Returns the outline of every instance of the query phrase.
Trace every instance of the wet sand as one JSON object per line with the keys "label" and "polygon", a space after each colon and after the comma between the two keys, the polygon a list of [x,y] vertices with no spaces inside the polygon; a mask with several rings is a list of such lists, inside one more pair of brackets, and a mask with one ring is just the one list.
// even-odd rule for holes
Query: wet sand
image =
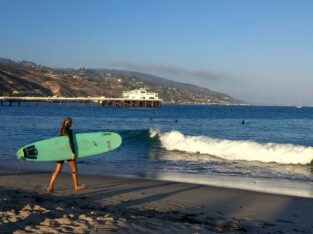
{"label": "wet sand", "polygon": [[86,189],[77,192],[73,191],[71,176],[63,171],[55,185],[56,193],[48,193],[46,190],[51,174],[50,172],[8,169],[0,168],[0,233],[140,233],[313,233],[313,199],[261,193],[235,189],[221,188],[211,186],[173,182],[83,175],[79,175],[80,182],[86,184]]}

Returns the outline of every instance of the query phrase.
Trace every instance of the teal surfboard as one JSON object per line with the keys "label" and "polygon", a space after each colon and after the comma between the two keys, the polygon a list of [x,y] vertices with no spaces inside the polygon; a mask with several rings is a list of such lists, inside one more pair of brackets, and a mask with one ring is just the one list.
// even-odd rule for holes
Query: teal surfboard
{"label": "teal surfboard", "polygon": [[[17,155],[19,159],[23,160],[41,162],[68,160],[72,158],[72,152],[70,147],[69,140],[68,136],[60,136],[32,143],[23,147],[17,151]],[[120,135],[116,133],[110,132],[95,132],[91,133],[83,133],[73,134],[73,137],[76,154],[78,159],[89,157],[96,155],[102,154],[113,150],[119,147],[122,143],[122,139]]]}

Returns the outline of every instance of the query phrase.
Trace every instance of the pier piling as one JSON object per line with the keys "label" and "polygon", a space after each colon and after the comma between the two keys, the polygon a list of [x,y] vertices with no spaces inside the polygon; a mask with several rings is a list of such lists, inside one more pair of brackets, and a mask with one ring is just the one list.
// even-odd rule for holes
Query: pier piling
{"label": "pier piling", "polygon": [[147,100],[141,99],[135,99],[115,98],[93,97],[84,98],[84,97],[79,98],[65,97],[0,97],[0,106],[2,106],[7,102],[11,107],[15,101],[19,106],[24,102],[28,104],[34,103],[37,107],[38,103],[56,103],[60,105],[62,104],[77,103],[83,104],[88,103],[92,103],[103,107],[122,108],[161,108],[162,99]]}

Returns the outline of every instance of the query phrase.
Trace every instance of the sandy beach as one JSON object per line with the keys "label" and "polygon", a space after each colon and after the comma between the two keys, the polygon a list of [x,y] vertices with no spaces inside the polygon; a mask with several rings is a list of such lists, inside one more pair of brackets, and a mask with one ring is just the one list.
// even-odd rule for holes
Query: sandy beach
{"label": "sandy beach", "polygon": [[47,172],[7,169],[1,168],[0,173],[0,233],[113,233],[313,233],[313,199],[260,193],[241,190],[183,183],[172,182],[84,175],[80,175],[80,182],[86,184],[86,189],[75,192],[72,188],[72,181],[70,175],[63,171],[55,185],[56,193],[45,192],[51,173]]}

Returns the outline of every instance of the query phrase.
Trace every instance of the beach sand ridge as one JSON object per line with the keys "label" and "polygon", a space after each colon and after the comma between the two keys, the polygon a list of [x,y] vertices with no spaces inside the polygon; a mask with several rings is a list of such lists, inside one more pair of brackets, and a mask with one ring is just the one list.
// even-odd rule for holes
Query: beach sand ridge
{"label": "beach sand ridge", "polygon": [[81,182],[87,184],[86,190],[73,192],[70,176],[64,173],[57,180],[55,193],[46,193],[46,186],[50,177],[50,173],[31,171],[16,171],[2,168],[0,175],[0,233],[313,233],[313,224],[311,217],[313,206],[313,199],[258,193],[241,190],[212,187],[202,185],[188,184],[165,181],[160,181],[80,175]]}

